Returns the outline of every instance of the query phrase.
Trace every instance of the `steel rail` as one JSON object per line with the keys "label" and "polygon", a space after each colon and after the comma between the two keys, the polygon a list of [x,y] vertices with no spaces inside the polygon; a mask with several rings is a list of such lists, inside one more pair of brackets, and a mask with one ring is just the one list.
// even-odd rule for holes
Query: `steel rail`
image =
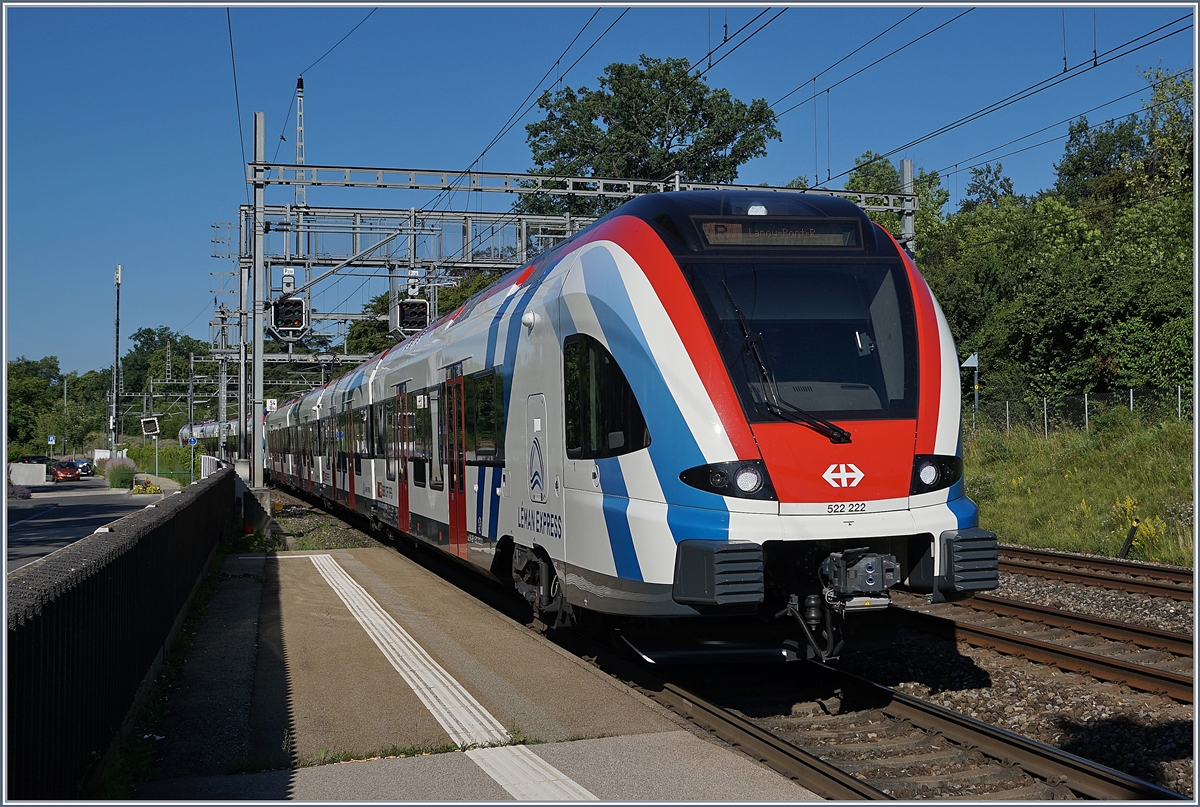
{"label": "steel rail", "polygon": [[1133,688],[1165,695],[1181,702],[1192,703],[1194,682],[1192,677],[1099,655],[941,616],[906,610],[906,614],[922,628],[940,634],[951,633],[955,639],[972,645],[1007,654],[1020,656],[1042,664],[1051,664],[1067,671],[1083,673],[1102,680],[1123,683]]}
{"label": "steel rail", "polygon": [[1080,555],[1037,548],[1004,546],[1000,548],[1001,554],[1054,563],[1064,563],[1072,565],[1085,565],[1094,570],[1123,574],[1141,574],[1159,579],[1170,580],[1181,584],[1192,585],[1194,575],[1192,570],[1119,559]]}
{"label": "steel rail", "polygon": [[1014,549],[1005,547],[1000,550],[1000,568],[1009,572],[1109,588],[1185,601],[1190,601],[1193,596],[1192,573],[1144,564],[1122,562],[1030,549]]}
{"label": "steel rail", "polygon": [[1006,616],[1012,616],[1054,627],[1065,628],[1077,632],[1163,651],[1182,656],[1193,656],[1193,638],[1188,635],[1125,623],[1114,620],[981,594],[977,594],[954,604]]}
{"label": "steel rail", "polygon": [[1157,785],[1134,778],[1118,771],[914,697],[879,685],[850,673],[838,672],[863,686],[875,688],[887,694],[891,700],[882,710],[889,715],[910,721],[913,725],[928,730],[936,730],[955,743],[974,747],[990,757],[1015,763],[1027,772],[1050,781],[1058,780],[1080,795],[1094,799],[1187,800],[1185,796]]}
{"label": "steel rail", "polygon": [[644,693],[749,755],[826,799],[889,800],[894,798],[852,775],[792,744],[778,738],[748,721],[670,683],[664,683],[660,691],[642,689]]}

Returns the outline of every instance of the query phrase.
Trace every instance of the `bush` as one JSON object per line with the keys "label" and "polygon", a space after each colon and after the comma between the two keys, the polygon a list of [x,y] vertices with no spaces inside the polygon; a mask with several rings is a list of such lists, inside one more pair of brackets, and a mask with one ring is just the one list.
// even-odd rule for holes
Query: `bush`
{"label": "bush", "polygon": [[31,498],[31,489],[25,486],[8,484],[8,490],[7,494],[8,498],[27,499]]}
{"label": "bush", "polygon": [[111,488],[132,488],[137,465],[132,460],[123,457],[116,457],[101,463],[101,471],[107,478]]}
{"label": "bush", "polygon": [[[173,474],[187,474],[194,457],[195,466],[190,470],[198,477],[202,450],[193,452],[191,448],[167,443],[160,440],[158,448],[157,467],[160,475]],[[136,446],[129,448],[128,455],[136,464],[138,470],[145,473],[154,473],[156,468],[155,448],[152,444],[145,446]]]}

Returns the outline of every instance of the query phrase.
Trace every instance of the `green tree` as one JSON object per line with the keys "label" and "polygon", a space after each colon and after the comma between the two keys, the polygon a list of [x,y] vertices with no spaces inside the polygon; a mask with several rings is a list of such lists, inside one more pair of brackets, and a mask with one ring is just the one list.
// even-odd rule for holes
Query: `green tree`
{"label": "green tree", "polygon": [[1017,201],[1011,179],[1003,174],[1002,164],[998,162],[994,165],[989,163],[971,170],[971,179],[966,188],[966,195],[960,205],[960,210],[968,213],[980,206],[998,208],[1004,199]]}
{"label": "green tree", "polygon": [[1193,193],[1194,108],[1194,83],[1187,70],[1172,74],[1157,68],[1144,74],[1152,87],[1151,99],[1143,102],[1144,112],[1140,119],[1142,135],[1146,143],[1146,157],[1135,166],[1134,181],[1141,197],[1170,193]]}
{"label": "green tree", "polygon": [[[660,180],[678,171],[688,182],[733,183],[742,164],[765,154],[768,141],[781,139],[774,115],[764,98],[747,104],[732,97],[726,89],[710,89],[701,77],[692,74],[687,58],[661,60],[642,55],[636,64],[613,63],[606,67],[596,90],[566,88],[543,94],[538,102],[546,117],[525,127],[534,162],[533,173],[566,176],[597,176]],[[522,196],[515,207],[523,212],[598,216],[617,206],[618,200],[569,197]]]}
{"label": "green tree", "polygon": [[[352,322],[346,338],[346,352],[357,354],[375,354],[394,346],[397,340],[389,332],[389,324],[387,320],[370,319]],[[372,298],[363,306],[362,313],[375,316],[388,314],[389,293],[385,292]]]}
{"label": "green tree", "polygon": [[38,419],[41,414],[50,410],[56,402],[61,406],[61,377],[57,357],[49,356],[36,361],[20,357],[7,362],[7,429],[10,448],[21,447],[17,453],[23,453],[39,440],[44,446],[46,437],[50,432],[39,434]]}
{"label": "green tree", "polygon": [[[941,187],[941,178],[936,171],[928,172],[922,168],[915,173],[913,180],[913,192],[918,196],[918,209],[914,217],[914,228],[916,239],[918,263],[923,261],[923,249],[927,241],[935,236],[944,221],[942,209],[949,197],[948,191]],[[892,194],[902,192],[901,174],[897,167],[889,160],[869,150],[855,160],[855,165],[846,182],[846,189],[866,193]],[[900,215],[896,213],[872,211],[868,214],[883,227],[898,236],[901,231]]]}
{"label": "green tree", "polygon": [[1086,118],[1082,116],[1071,123],[1063,160],[1054,165],[1058,175],[1054,190],[1073,206],[1085,202],[1120,203],[1128,197],[1127,189],[1133,165],[1144,157],[1146,150],[1139,123],[1135,118],[1116,123],[1110,122],[1097,127],[1090,127]]}
{"label": "green tree", "polygon": [[189,352],[205,356],[210,352],[206,343],[189,336],[173,331],[167,325],[156,328],[143,327],[135,331],[129,338],[133,345],[121,360],[122,389],[126,392],[149,392],[149,378],[153,377],[164,378],[169,353],[173,377],[186,379]]}

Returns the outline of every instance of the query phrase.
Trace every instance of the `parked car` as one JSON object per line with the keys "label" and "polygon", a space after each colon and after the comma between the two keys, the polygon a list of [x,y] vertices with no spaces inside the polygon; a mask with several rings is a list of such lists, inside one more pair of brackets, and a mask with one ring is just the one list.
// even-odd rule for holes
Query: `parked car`
{"label": "parked car", "polygon": [[94,469],[91,460],[87,459],[80,459],[74,461],[81,477],[94,475]]}
{"label": "parked car", "polygon": [[18,458],[15,462],[22,463],[33,464],[35,463],[48,464],[52,461],[50,457],[43,455],[26,455]]}
{"label": "parked car", "polygon": [[55,482],[69,480],[79,480],[80,476],[79,471],[74,461],[68,460],[63,460],[56,463],[52,469],[53,477]]}

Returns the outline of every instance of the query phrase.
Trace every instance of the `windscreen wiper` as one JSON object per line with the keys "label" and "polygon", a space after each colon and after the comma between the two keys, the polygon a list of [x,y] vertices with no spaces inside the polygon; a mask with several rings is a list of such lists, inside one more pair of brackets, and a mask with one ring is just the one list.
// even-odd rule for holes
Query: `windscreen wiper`
{"label": "windscreen wiper", "polygon": [[726,283],[722,281],[723,285],[743,334],[745,344],[754,357],[756,366],[766,389],[769,399],[765,404],[768,411],[780,418],[812,428],[836,444],[851,443],[851,433],[835,424],[817,417],[779,397],[775,380],[768,368],[759,347],[762,334],[752,334],[744,317]]}

